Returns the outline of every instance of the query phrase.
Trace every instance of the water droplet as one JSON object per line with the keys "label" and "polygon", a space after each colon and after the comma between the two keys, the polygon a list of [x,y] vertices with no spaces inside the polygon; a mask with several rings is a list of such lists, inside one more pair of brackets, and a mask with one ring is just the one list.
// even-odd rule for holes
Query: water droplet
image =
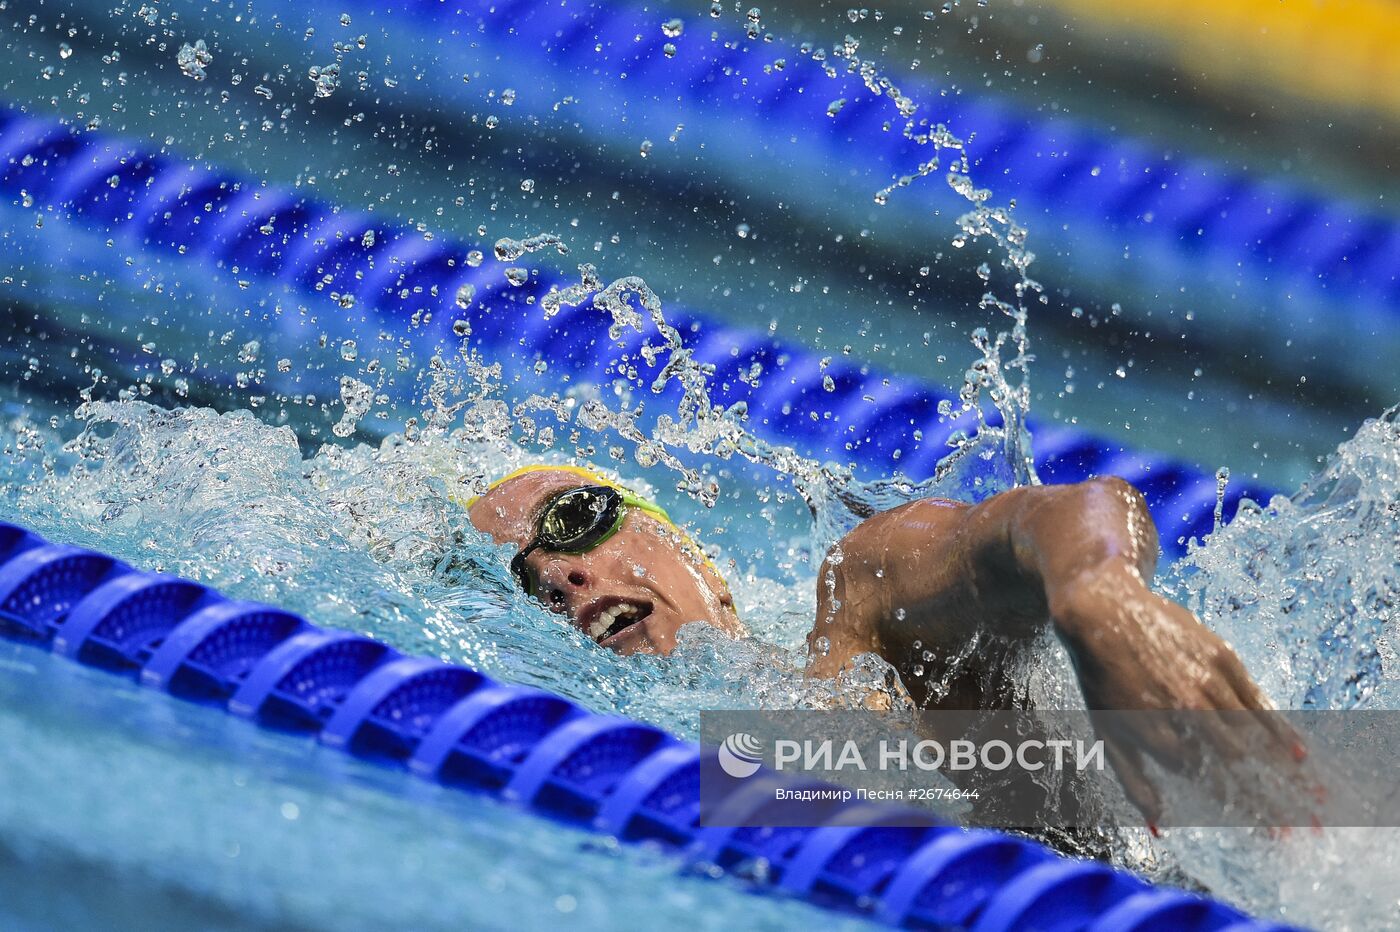
{"label": "water droplet", "polygon": [[323,67],[313,66],[308,70],[308,78],[315,84],[314,93],[315,97],[320,98],[330,97],[340,85],[340,64],[335,61]]}
{"label": "water droplet", "polygon": [[468,309],[474,297],[475,293],[475,286],[469,283],[460,286],[457,291],[455,297],[455,302],[458,307],[462,309]]}
{"label": "water droplet", "polygon": [[356,341],[352,340],[345,340],[340,347],[340,354],[342,359],[346,361],[355,361],[358,357],[358,350]]}
{"label": "water droplet", "polygon": [[340,396],[345,409],[341,419],[332,428],[332,432],[339,437],[348,437],[353,434],[359,421],[369,412],[374,403],[374,392],[372,387],[362,381],[349,377],[342,377],[340,384]]}
{"label": "water droplet", "polygon": [[213,59],[203,39],[199,39],[192,45],[188,43],[183,44],[177,54],[177,63],[183,73],[197,81],[203,81],[207,75],[206,69]]}
{"label": "water droplet", "polygon": [[681,35],[683,31],[684,25],[682,20],[678,18],[674,18],[662,24],[662,30],[664,35],[669,38],[675,38]]}
{"label": "water droplet", "polygon": [[510,284],[517,287],[522,286],[528,282],[529,275],[528,270],[518,267],[512,267],[505,270],[505,277]]}

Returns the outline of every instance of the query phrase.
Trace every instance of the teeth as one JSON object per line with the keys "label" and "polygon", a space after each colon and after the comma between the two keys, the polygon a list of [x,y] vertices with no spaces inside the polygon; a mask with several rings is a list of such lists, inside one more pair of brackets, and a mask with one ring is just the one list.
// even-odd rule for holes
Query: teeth
{"label": "teeth", "polygon": [[640,610],[635,606],[623,603],[612,607],[603,611],[589,628],[589,635],[596,640],[600,639],[612,626],[618,617],[635,615]]}

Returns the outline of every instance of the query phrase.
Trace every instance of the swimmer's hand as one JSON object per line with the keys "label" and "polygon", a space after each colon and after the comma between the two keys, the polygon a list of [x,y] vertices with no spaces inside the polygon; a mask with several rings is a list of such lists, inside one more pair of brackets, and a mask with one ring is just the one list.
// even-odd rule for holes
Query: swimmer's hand
{"label": "swimmer's hand", "polygon": [[[1104,478],[1044,496],[1043,503],[1030,499],[1010,523],[1013,558],[1023,580],[1037,579],[1055,631],[1073,660],[1082,692],[1111,763],[1127,795],[1153,829],[1163,818],[1164,800],[1144,767],[1147,758],[1209,792],[1227,810],[1243,813],[1264,826],[1297,824],[1296,814],[1310,803],[1302,799],[1301,789],[1317,787],[1302,771],[1306,750],[1300,738],[1279,715],[1230,647],[1185,608],[1152,592],[1149,586],[1158,555],[1157,533],[1141,493],[1120,479]],[[1179,712],[1184,714],[1140,715],[1140,711]]]}
{"label": "swimmer's hand", "polygon": [[[1263,825],[1294,825],[1297,803],[1289,789],[1314,784],[1301,773],[1306,752],[1300,739],[1279,716],[1266,714],[1274,708],[1227,644],[1186,609],[1150,591],[1136,568],[1113,559],[1052,592],[1050,609],[1058,634],[1073,659],[1089,710],[1232,710],[1232,714],[1190,716],[1098,715],[1094,718],[1108,757],[1128,797],[1154,829],[1163,819],[1163,799],[1146,772],[1145,757],[1191,780],[1205,780],[1214,796],[1242,808]],[[1285,789],[1266,788],[1255,781],[1232,778],[1230,769],[1246,762],[1263,763]],[[1254,717],[1235,712],[1266,713]]]}

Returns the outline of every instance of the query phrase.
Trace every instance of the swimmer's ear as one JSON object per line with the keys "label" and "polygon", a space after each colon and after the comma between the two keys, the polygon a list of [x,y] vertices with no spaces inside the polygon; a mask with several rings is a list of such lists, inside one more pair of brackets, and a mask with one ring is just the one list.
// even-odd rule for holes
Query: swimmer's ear
{"label": "swimmer's ear", "polygon": [[706,557],[693,542],[687,548],[689,556],[694,562],[713,590],[718,591],[720,604],[732,610],[735,608],[732,593],[726,581],[712,561]]}
{"label": "swimmer's ear", "polygon": [[702,571],[710,582],[712,587],[719,592],[720,605],[735,611],[735,605],[732,593],[726,581],[719,573],[716,567],[708,561],[702,561],[701,566]]}

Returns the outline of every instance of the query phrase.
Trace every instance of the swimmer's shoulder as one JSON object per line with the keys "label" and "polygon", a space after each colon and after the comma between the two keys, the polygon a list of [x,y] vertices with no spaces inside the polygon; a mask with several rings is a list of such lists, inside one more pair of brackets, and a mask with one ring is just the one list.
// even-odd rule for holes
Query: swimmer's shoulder
{"label": "swimmer's shoulder", "polygon": [[923,625],[929,611],[944,600],[939,593],[955,591],[961,583],[957,545],[958,533],[971,506],[961,502],[931,498],[910,502],[869,517],[845,535],[827,554],[817,577],[817,616],[808,639],[810,675],[833,676],[858,654],[872,652],[888,658],[907,640],[905,629]]}

